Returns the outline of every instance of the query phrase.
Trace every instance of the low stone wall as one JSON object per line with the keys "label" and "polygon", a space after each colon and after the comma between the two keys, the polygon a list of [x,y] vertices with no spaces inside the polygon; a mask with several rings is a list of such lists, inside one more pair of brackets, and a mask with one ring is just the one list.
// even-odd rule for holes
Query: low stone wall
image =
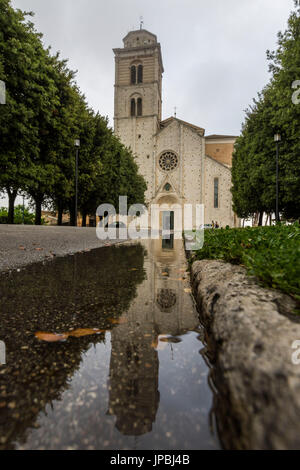
{"label": "low stone wall", "polygon": [[199,308],[201,320],[206,330],[207,354],[212,365],[212,379],[217,391],[214,407],[221,440],[225,449],[300,449],[300,365],[293,364],[292,354],[297,355],[297,351],[291,347],[295,340],[300,340],[300,323],[298,317],[290,314],[297,305],[290,297],[275,291],[263,288],[257,285],[254,279],[248,277],[244,268],[219,261],[203,261],[193,262],[191,276],[195,298]]}

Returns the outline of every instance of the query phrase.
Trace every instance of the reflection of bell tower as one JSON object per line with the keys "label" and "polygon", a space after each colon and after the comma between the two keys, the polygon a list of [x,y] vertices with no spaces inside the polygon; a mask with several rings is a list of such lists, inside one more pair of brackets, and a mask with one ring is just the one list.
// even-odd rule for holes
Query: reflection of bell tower
{"label": "reflection of bell tower", "polygon": [[109,407],[108,414],[116,416],[116,427],[123,435],[138,436],[150,432],[155,421],[160,399],[159,390],[159,362],[158,351],[167,344],[160,336],[172,335],[171,343],[174,338],[194,329],[199,323],[197,312],[191,307],[189,295],[180,288],[182,272],[186,268],[181,266],[184,258],[182,240],[175,240],[172,234],[170,239],[149,240],[145,246],[153,256],[147,256],[144,261],[144,268],[146,272],[146,279],[138,288],[137,296],[132,302],[127,313],[123,314],[118,325],[111,331],[111,353],[109,387]]}
{"label": "reflection of bell tower", "polygon": [[152,331],[152,324],[145,328],[145,323],[139,329],[136,324],[128,323],[120,325],[112,331],[112,336],[111,340],[112,348],[110,367],[110,383],[109,406],[109,414],[115,414],[117,419],[116,424],[117,429],[124,435],[138,436],[150,432],[156,417],[159,403],[158,378],[158,358],[157,351],[153,348],[154,335]]}
{"label": "reflection of bell tower", "polygon": [[149,194],[145,195],[147,199],[152,195],[151,188],[154,183],[153,164],[155,160],[154,149],[154,137],[160,126],[162,110],[162,81],[163,67],[161,51],[161,47],[155,35],[143,29],[128,33],[123,40],[124,44],[123,48],[114,49],[115,59],[115,95],[114,126],[115,132],[123,144],[132,149],[133,153],[137,156],[138,164],[142,172],[147,178]]}

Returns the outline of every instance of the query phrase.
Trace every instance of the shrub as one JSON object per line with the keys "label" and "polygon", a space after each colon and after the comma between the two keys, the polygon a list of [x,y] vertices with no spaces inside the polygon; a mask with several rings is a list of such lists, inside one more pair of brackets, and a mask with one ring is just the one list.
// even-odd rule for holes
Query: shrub
{"label": "shrub", "polygon": [[[19,205],[14,208],[14,223],[17,224],[22,224],[23,222],[23,205]],[[24,208],[24,224],[27,225],[32,225],[34,224],[35,216],[34,214],[30,212],[28,208]],[[1,209],[0,207],[0,224],[7,224],[8,222],[8,210],[6,207],[2,207]]]}
{"label": "shrub", "polygon": [[247,270],[250,275],[255,275],[262,283],[265,286],[278,289],[292,296],[300,302],[300,228],[299,223],[287,226],[285,225],[279,225],[271,227],[261,227],[237,229],[215,230],[211,230],[205,231],[205,239],[203,248],[195,253],[193,259],[220,259],[233,264],[241,264],[246,266]]}

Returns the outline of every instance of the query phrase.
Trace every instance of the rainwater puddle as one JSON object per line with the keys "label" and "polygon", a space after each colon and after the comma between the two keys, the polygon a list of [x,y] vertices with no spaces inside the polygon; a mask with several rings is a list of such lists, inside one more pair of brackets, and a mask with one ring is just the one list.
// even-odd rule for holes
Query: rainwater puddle
{"label": "rainwater puddle", "polygon": [[[113,246],[30,266],[18,272],[0,276],[0,339],[6,344],[6,365],[0,366],[0,449],[213,449],[220,448],[210,413],[213,397],[207,382],[209,370],[200,353],[203,348],[198,317],[191,295],[186,272],[186,261],[181,240],[150,240],[137,244]],[[71,333],[79,329],[76,336],[68,336],[64,342],[47,342],[36,339],[35,332]],[[97,334],[84,329],[98,329]]]}

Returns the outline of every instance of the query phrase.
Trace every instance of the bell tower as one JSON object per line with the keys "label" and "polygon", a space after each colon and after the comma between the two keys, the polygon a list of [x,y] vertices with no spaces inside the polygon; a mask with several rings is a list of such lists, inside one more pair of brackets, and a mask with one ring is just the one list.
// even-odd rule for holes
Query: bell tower
{"label": "bell tower", "polygon": [[144,29],[129,32],[123,40],[124,48],[113,49],[115,56],[115,84],[114,129],[116,134],[124,145],[130,148],[136,156],[139,167],[148,184],[148,190],[145,197],[150,200],[153,194],[154,176],[153,167],[155,159],[154,148],[154,137],[160,127],[162,112],[162,81],[163,67],[161,49],[156,36]]}

